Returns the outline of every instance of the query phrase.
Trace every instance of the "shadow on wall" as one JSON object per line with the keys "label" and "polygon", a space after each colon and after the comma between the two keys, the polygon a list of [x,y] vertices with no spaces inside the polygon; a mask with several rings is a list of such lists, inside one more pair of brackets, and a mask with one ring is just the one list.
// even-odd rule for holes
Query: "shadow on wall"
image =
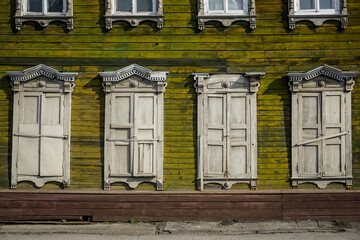
{"label": "shadow on wall", "polygon": [[[285,141],[278,142],[279,146],[284,148],[286,155],[287,162],[280,160],[276,162],[282,164],[287,164],[287,169],[289,169],[289,174],[284,175],[285,179],[283,179],[291,188],[291,179],[290,181],[291,173],[291,94],[289,90],[287,77],[283,77],[281,78],[277,78],[270,83],[270,84],[266,86],[266,90],[261,95],[274,95],[280,97],[280,101],[281,106],[275,107],[282,111],[282,115],[274,117],[280,117],[279,123],[277,125],[280,129],[273,128],[272,131],[283,131],[285,132],[279,136],[285,136]],[[258,150],[262,148],[271,147],[274,145],[266,146],[265,142],[261,141],[261,137],[258,137]],[[265,111],[269,113],[272,107],[268,105]],[[274,176],[282,174],[274,170]],[[268,133],[267,138],[268,136],[270,140],[270,136],[273,133]],[[258,103],[258,107],[262,105],[265,106],[261,103]],[[269,119],[265,119],[265,121],[274,121]],[[271,153],[269,155],[267,158],[271,158]],[[264,99],[265,102],[270,100]],[[276,141],[276,140],[272,142],[273,145]],[[273,117],[273,115],[269,115],[269,117]],[[258,111],[258,115],[260,115],[259,110]]]}

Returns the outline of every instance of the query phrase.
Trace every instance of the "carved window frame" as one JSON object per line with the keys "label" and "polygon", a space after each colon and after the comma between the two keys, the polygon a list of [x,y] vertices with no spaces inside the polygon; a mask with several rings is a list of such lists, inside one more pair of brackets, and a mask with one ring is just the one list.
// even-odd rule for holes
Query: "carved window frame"
{"label": "carved window frame", "polygon": [[340,21],[342,29],[346,29],[348,24],[347,0],[335,0],[339,2],[337,2],[338,9],[335,10],[335,12],[330,12],[326,10],[317,12],[311,11],[304,11],[298,10],[299,0],[288,0],[288,7],[289,15],[288,13],[289,25],[289,29],[295,29],[296,25],[296,22],[303,21],[308,21],[312,22],[316,26],[320,26],[326,21],[331,20]]}
{"label": "carved window frame", "polygon": [[[197,160],[198,171],[197,180],[197,185],[200,190],[203,190],[205,185],[215,183],[220,185],[225,189],[230,189],[234,183],[248,183],[251,189],[257,188],[257,101],[257,94],[260,84],[260,79],[266,74],[262,72],[250,72],[243,74],[219,74],[199,73],[194,73],[195,86],[195,90],[197,94],[197,141],[198,139]],[[208,124],[208,111],[206,106],[210,106],[208,102],[211,97],[214,98],[223,98],[227,105],[222,107],[226,109],[230,106],[231,98],[244,98],[246,106],[244,112],[246,115],[246,122],[245,143],[241,140],[232,137],[231,124],[230,122],[231,114],[229,110],[223,110],[227,120],[224,122],[222,144],[226,154],[222,154],[221,161],[223,165],[226,157],[225,166],[226,171],[222,170],[220,174],[212,174],[206,173],[206,154],[210,145],[209,140],[209,135],[208,131],[211,127]],[[232,144],[239,144],[247,149],[245,151],[247,156],[245,162],[246,169],[245,173],[235,173],[234,176],[231,176],[232,169],[227,169],[231,166],[228,160],[228,155],[231,159],[231,149]],[[244,124],[241,124],[241,128],[244,128]]]}
{"label": "carved window frame", "polygon": [[[293,188],[300,184],[307,183],[314,183],[320,188],[325,188],[330,183],[344,183],[349,190],[352,186],[352,138],[351,133],[352,129],[351,110],[351,92],[355,84],[355,80],[359,72],[357,71],[345,71],[326,65],[324,65],[307,72],[288,72],[289,84],[292,95],[292,171],[291,179]],[[308,136],[302,136],[304,129],[311,128],[307,125],[303,125],[303,121],[300,104],[304,104],[301,99],[305,97],[314,97],[318,98],[317,109],[320,119],[315,127],[319,129],[317,133],[318,137],[314,139]],[[345,158],[343,159],[340,174],[328,174],[325,169],[326,159],[324,156],[325,152],[323,149],[324,144],[335,144],[330,141],[339,139],[340,143],[335,143],[342,146],[341,154]],[[325,99],[326,96],[339,96],[340,101],[341,117],[339,123],[343,132],[331,135],[327,131],[331,128],[336,127],[331,125],[334,121],[325,122],[324,117],[326,109],[324,104],[326,104]],[[304,146],[311,146],[315,144],[319,144],[317,148],[319,158],[316,172],[310,174],[302,170],[304,154],[302,148]]]}
{"label": "carved window frame", "polygon": [[164,24],[163,5],[163,0],[153,0],[155,3],[156,8],[155,8],[153,13],[132,13],[116,12],[116,5],[115,0],[105,0],[105,8],[106,10],[105,15],[105,19],[106,29],[110,30],[111,29],[113,28],[113,22],[120,21],[124,21],[128,22],[131,26],[135,27],[139,25],[141,22],[146,21],[153,21],[157,23],[157,28],[162,29]]}
{"label": "carved window frame", "polygon": [[[48,182],[61,182],[65,188],[70,185],[70,145],[71,123],[71,96],[74,89],[77,73],[71,72],[61,72],[42,64],[22,71],[13,71],[5,72],[10,76],[12,89],[14,93],[13,122],[12,152],[11,169],[11,189],[17,188],[18,182],[25,181],[31,181],[38,187],[42,187]],[[39,116],[36,125],[40,129],[33,132],[25,128],[31,125],[24,125],[22,121],[22,111],[24,102],[23,98],[26,96],[38,96],[38,112],[40,110],[40,116],[43,116],[44,109],[42,104],[45,103],[43,98],[51,98],[58,97],[62,102],[59,101],[59,111],[63,114],[59,124],[55,125],[49,125],[49,123],[43,123],[43,118]],[[21,144],[20,138],[30,138],[37,139],[38,143],[38,159],[39,169],[36,167],[37,174],[27,173],[18,173],[22,160],[27,164],[36,162],[36,159],[20,159]],[[54,144],[61,144],[63,147],[62,159],[57,163],[60,169],[55,170],[63,173],[41,175],[41,163],[53,165],[42,153],[47,151],[41,147],[42,143],[50,143],[54,141],[58,142]],[[56,135],[56,131],[60,131],[60,135]],[[60,138],[62,143],[58,143]],[[54,126],[56,130],[54,134]]]}
{"label": "carved window frame", "polygon": [[206,22],[212,21],[216,21],[221,22],[223,26],[228,27],[235,21],[246,21],[250,23],[250,28],[255,30],[256,26],[256,17],[255,4],[255,0],[247,0],[247,12],[242,11],[236,12],[225,12],[221,13],[217,12],[209,12],[207,9],[207,4],[209,0],[198,0],[198,14],[197,18],[198,22],[198,30],[204,30]]}
{"label": "carved window frame", "polygon": [[[121,182],[125,183],[131,188],[136,188],[140,184],[144,182],[155,183],[157,190],[163,190],[163,154],[164,143],[163,139],[164,133],[164,94],[167,84],[166,80],[168,72],[157,72],[143,67],[136,64],[133,64],[114,72],[101,72],[100,75],[103,79],[103,89],[105,93],[105,128],[104,140],[105,144],[104,149],[104,190],[110,190],[111,183]],[[154,97],[154,120],[152,129],[154,129],[152,140],[146,135],[147,140],[140,136],[139,129],[145,126],[136,119],[139,115],[135,114],[140,110],[137,100],[142,97]],[[153,173],[143,173],[136,168],[140,162],[140,157],[136,158],[136,146],[140,146],[141,142],[153,143]],[[116,163],[115,152],[115,146],[128,146],[129,155],[128,160],[130,163],[127,173],[122,171],[114,173],[115,171],[111,166]],[[122,121],[119,121],[115,111],[118,103],[114,101],[116,97],[128,97],[130,106],[129,115],[129,122],[124,125]],[[128,136],[122,138],[117,136],[115,131],[125,129],[129,129]]]}
{"label": "carved window frame", "polygon": [[42,13],[30,13],[26,12],[26,4],[28,0],[16,0],[15,20],[15,30],[21,30],[24,22],[36,22],[40,24],[40,26],[45,27],[49,25],[52,22],[58,21],[63,22],[66,24],[68,30],[72,30],[74,28],[73,23],[74,18],[73,13],[73,0],[65,0],[66,2],[64,12],[60,14],[56,13],[47,13],[46,15]]}

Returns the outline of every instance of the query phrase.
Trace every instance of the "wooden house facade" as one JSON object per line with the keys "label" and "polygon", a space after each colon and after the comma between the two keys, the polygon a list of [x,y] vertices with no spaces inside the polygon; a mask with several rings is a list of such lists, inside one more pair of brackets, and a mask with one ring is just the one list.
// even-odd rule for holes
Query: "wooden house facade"
{"label": "wooden house facade", "polygon": [[0,158],[0,221],[27,220],[69,220],[124,221],[131,219],[151,221],[178,220],[342,219],[360,220],[360,94],[357,81],[360,68],[360,2],[353,0],[60,0],[1,0],[0,5]]}

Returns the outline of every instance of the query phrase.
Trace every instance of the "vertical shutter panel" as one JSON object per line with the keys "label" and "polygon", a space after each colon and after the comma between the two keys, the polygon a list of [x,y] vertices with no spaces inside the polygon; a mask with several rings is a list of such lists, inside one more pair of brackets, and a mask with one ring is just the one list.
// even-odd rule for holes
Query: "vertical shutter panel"
{"label": "vertical shutter panel", "polygon": [[40,165],[40,176],[63,176],[64,147],[64,129],[63,123],[64,119],[64,113],[63,96],[60,94],[42,94],[42,116],[40,148],[41,148]]}
{"label": "vertical shutter panel", "polygon": [[[342,92],[326,93],[323,94],[324,98],[324,109],[323,114],[324,128],[324,136],[328,136],[345,132],[345,107],[344,96]],[[323,144],[324,148],[323,159],[323,170],[325,176],[341,176],[345,174],[345,136],[341,136],[335,138],[325,139]]]}
{"label": "vertical shutter panel", "polygon": [[136,102],[135,109],[135,130],[136,140],[134,146],[135,150],[135,154],[134,161],[135,170],[134,174],[144,176],[148,175],[152,175],[156,173],[155,152],[156,147],[156,143],[155,128],[156,130],[155,122],[157,114],[157,105],[156,96],[152,93],[149,94],[141,93],[135,95]]}
{"label": "vertical shutter panel", "polygon": [[39,139],[40,129],[39,130],[40,123],[41,101],[41,95],[38,93],[20,93],[20,113],[19,134],[18,139],[19,143],[18,148],[18,174],[23,175],[39,175],[39,149],[40,143]]}
{"label": "vertical shutter panel", "polygon": [[226,151],[225,147],[226,135],[226,94],[218,94],[216,95],[208,95],[207,100],[204,107],[207,114],[204,119],[205,123],[205,134],[207,134],[207,137],[205,141],[207,141],[206,145],[207,149],[205,149],[204,154],[204,172],[205,176],[224,176],[226,168]]}
{"label": "vertical shutter panel", "polygon": [[111,168],[110,175],[113,176],[128,176],[132,174],[132,165],[131,161],[132,153],[132,144],[131,140],[133,135],[133,94],[114,94],[112,97],[111,111],[110,134],[110,145],[111,151],[110,170]]}
{"label": "vertical shutter panel", "polygon": [[[299,133],[298,140],[299,143],[314,139],[319,138],[321,134],[321,94],[317,93],[308,93],[306,94],[300,94],[298,106],[299,114],[298,113],[299,118],[298,133]],[[312,176],[313,177],[319,175],[319,171],[321,152],[321,141],[317,141],[312,143],[304,145],[299,146],[299,175],[306,177]]]}
{"label": "vertical shutter panel", "polygon": [[230,146],[229,173],[229,177],[243,177],[247,175],[248,169],[247,170],[248,165],[249,143],[250,139],[249,138],[250,118],[249,114],[250,106],[248,106],[248,97],[244,94],[241,95],[237,94],[231,94],[229,103],[230,117],[229,125],[231,142],[229,148]]}

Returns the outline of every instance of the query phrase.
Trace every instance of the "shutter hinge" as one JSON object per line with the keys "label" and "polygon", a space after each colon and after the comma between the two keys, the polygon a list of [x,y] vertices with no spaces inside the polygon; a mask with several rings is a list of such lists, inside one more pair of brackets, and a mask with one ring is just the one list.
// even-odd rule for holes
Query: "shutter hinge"
{"label": "shutter hinge", "polygon": [[299,172],[299,167],[300,166],[296,165],[296,170],[298,174]]}
{"label": "shutter hinge", "polygon": [[202,104],[204,107],[204,104],[205,100],[203,98],[202,100]]}

